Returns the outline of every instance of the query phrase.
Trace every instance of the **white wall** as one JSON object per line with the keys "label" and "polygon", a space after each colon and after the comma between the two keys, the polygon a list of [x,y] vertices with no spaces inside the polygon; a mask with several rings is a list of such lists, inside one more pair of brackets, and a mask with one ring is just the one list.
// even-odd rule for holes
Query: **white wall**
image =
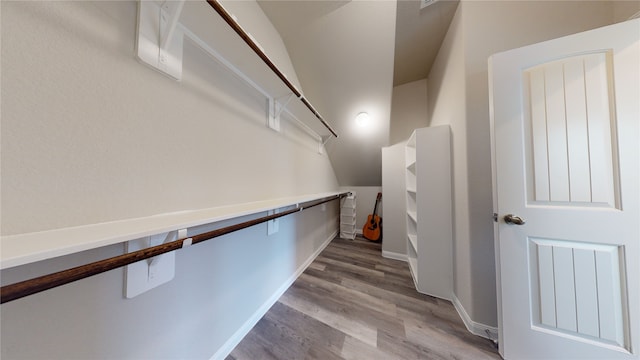
{"label": "white wall", "polygon": [[487,58],[494,53],[613,23],[613,5],[606,1],[552,1],[463,1],[460,5],[428,79],[430,125],[450,124],[452,129],[454,177],[454,227],[455,295],[472,320],[485,325],[496,326],[495,266],[493,244],[488,94]]}
{"label": "white wall", "polygon": [[[135,2],[37,3],[3,2],[2,93],[2,234],[6,235],[151,215],[162,213],[318,192],[337,188],[337,182],[327,156],[317,154],[317,145],[279,135],[266,127],[266,99],[218,65],[190,42],[185,40],[184,77],[181,82],[173,81],[136,61],[134,51],[137,12]],[[276,29],[266,27],[262,32],[254,31],[262,45],[285,58],[284,46],[270,46],[278,41]],[[284,62],[284,72],[293,73],[293,69]],[[253,27],[260,23],[252,19]],[[269,24],[263,14],[263,23]]]}
{"label": "white wall", "polygon": [[[471,284],[474,279],[471,273],[471,260],[469,251],[464,247],[469,238],[469,211],[467,177],[467,141],[466,114],[464,106],[466,101],[465,80],[465,55],[462,11],[459,5],[433,66],[428,79],[429,107],[429,114],[430,126],[449,124],[451,129],[452,154],[451,155],[452,179],[453,247],[454,283],[454,295],[459,298],[468,301],[462,305],[468,309],[474,299],[471,292]],[[492,271],[488,267],[487,272]]]}
{"label": "white wall", "polygon": [[[185,42],[184,79],[178,83],[135,61],[136,2],[2,2],[1,6],[2,58],[1,190],[2,234],[7,235],[266,199],[338,190],[337,180],[327,156],[318,154],[316,145],[292,130],[281,135],[265,127],[266,101],[234,76],[221,69],[191,43]],[[267,238],[264,224],[177,252],[176,279],[129,301],[123,298],[123,268],[1,305],[1,358],[209,358],[245,326],[337,230],[338,206],[336,201],[323,212],[321,206],[281,219],[280,232]],[[3,284],[122,253],[124,245],[120,244],[2,271]],[[288,59],[278,36],[262,14],[250,16],[257,40],[277,59]],[[294,74],[290,62],[282,61],[286,73]]]}
{"label": "white wall", "polygon": [[427,86],[427,78],[415,81],[394,87],[392,99],[389,144],[395,144],[408,139],[414,130],[428,125]]}
{"label": "white wall", "polygon": [[405,142],[382,148],[382,188],[384,200],[382,204],[383,211],[386,215],[383,221],[383,241],[382,246],[383,256],[397,258],[402,258],[406,259],[407,251],[407,244],[406,189],[405,176],[406,169],[405,162],[406,142]]}
{"label": "white wall", "polygon": [[[332,9],[316,17],[311,16],[294,34],[290,34],[284,39],[301,82],[305,85],[305,96],[312,100],[320,113],[328,120],[340,135],[338,141],[331,140],[327,143],[326,148],[341,186],[381,186],[381,168],[380,147],[388,145],[392,94],[396,9],[396,1],[320,1],[308,6],[311,14],[320,8]],[[354,120],[359,112],[367,112],[370,116],[370,124],[364,127],[358,126]]]}

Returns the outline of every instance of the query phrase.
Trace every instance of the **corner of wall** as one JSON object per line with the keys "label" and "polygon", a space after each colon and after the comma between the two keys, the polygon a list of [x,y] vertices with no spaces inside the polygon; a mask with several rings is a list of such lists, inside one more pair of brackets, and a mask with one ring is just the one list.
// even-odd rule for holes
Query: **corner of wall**
{"label": "corner of wall", "polygon": [[466,327],[468,331],[474,334],[491,340],[497,343],[498,337],[498,328],[473,321],[470,317],[465,309],[458,299],[455,294],[452,294],[452,302],[455,308],[462,320]]}

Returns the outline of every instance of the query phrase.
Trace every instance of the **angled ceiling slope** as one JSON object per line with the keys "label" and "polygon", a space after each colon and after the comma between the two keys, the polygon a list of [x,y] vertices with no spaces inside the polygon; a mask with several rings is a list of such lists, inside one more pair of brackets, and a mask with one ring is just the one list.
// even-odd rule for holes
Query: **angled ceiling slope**
{"label": "angled ceiling slope", "polygon": [[[260,0],[259,4],[281,35],[291,58],[305,95],[328,122],[332,124],[341,138],[329,140],[326,149],[341,186],[381,186],[381,147],[388,145],[393,74],[396,10],[396,1],[334,1],[312,0],[284,1]],[[368,112],[371,118],[370,125],[358,128],[354,119],[359,112]]]}
{"label": "angled ceiling slope", "polygon": [[459,0],[438,0],[425,7],[421,7],[421,0],[399,0],[397,4],[397,24],[395,42],[394,87],[399,85],[426,78],[430,70],[458,6]]}

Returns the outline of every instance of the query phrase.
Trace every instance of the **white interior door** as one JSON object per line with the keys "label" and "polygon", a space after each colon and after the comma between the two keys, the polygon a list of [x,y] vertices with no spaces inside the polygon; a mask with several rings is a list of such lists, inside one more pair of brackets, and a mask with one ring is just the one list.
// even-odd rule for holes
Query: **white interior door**
{"label": "white interior door", "polygon": [[491,105],[494,176],[494,206],[499,221],[495,224],[501,354],[507,359],[640,359],[640,177],[640,19],[622,23],[494,55],[490,61]]}

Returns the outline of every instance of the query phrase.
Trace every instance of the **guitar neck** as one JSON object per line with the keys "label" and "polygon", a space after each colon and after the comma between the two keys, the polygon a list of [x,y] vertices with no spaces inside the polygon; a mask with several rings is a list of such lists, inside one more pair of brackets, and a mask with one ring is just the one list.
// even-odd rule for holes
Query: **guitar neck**
{"label": "guitar neck", "polygon": [[381,199],[381,193],[378,193],[374,207],[373,213],[371,214],[376,215],[377,211],[377,208],[378,204]]}

